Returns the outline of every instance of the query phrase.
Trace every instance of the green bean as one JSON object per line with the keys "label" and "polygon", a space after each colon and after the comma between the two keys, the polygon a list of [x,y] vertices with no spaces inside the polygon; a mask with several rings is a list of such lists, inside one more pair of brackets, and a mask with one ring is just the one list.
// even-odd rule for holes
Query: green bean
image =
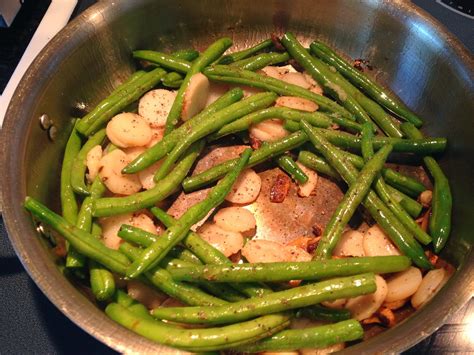
{"label": "green bean", "polygon": [[277,282],[293,280],[319,280],[334,277],[351,276],[363,273],[371,272],[378,273],[389,273],[402,271],[409,267],[411,263],[409,258],[402,256],[379,256],[377,257],[359,257],[339,259],[316,260],[308,262],[283,262],[261,263],[246,263],[226,265],[203,265],[184,268],[168,268],[169,271],[174,280],[193,282],[205,281],[214,282]]}
{"label": "green bean", "polygon": [[200,125],[196,125],[192,131],[188,131],[188,134],[179,141],[160,166],[155,175],[155,181],[157,182],[167,176],[170,170],[176,161],[188,148],[192,144],[196,141],[216,131],[225,125],[254,111],[260,109],[265,108],[274,103],[278,95],[271,93],[258,93],[243,100],[235,103],[215,113],[210,120],[203,120]]}
{"label": "green bean", "polygon": [[[446,138],[436,138],[406,139],[391,137],[378,136],[374,138],[374,148],[377,149],[384,145],[389,144],[393,145],[395,152],[399,152],[412,153],[420,155],[429,155],[429,154],[442,152],[445,150],[447,142]],[[359,151],[361,142],[360,137],[344,132],[340,131],[324,129],[320,129],[320,131],[330,143],[344,149],[351,149]],[[284,128],[292,132],[294,132],[298,130],[297,122],[287,120],[284,125]]]}
{"label": "green bean", "polygon": [[[419,242],[425,245],[429,244],[431,241],[431,237],[424,231],[420,227],[402,207],[392,198],[382,177],[378,176],[374,181],[374,188],[380,198],[389,208],[392,212],[405,226],[415,237]],[[371,129],[364,126],[362,133],[362,153],[365,160],[371,159],[374,154],[372,144],[373,132],[368,130]]]}
{"label": "green bean", "polygon": [[150,314],[148,310],[145,306],[128,295],[127,293],[118,288],[113,296],[113,301],[129,310],[133,314],[141,318],[145,318],[154,322],[154,318]]}
{"label": "green bean", "polygon": [[[318,244],[314,257],[318,259],[327,259],[332,257],[332,252],[339,241],[344,229],[358,207],[365,198],[370,190],[372,183],[382,168],[386,160],[392,149],[391,145],[387,145],[379,150],[375,156],[362,168],[355,182],[349,185],[349,188],[341,201],[332,215],[328,223]],[[302,120],[301,124],[306,131],[305,126],[306,122]]]}
{"label": "green bean", "polygon": [[281,53],[271,52],[273,53],[262,53],[252,57],[231,63],[230,66],[239,67],[246,70],[255,71],[263,68],[269,65],[273,65],[286,62],[291,58],[287,52]]}
{"label": "green bean", "polygon": [[[160,267],[155,267],[145,273],[146,279],[153,285],[161,291],[165,293],[169,296],[177,299],[189,305],[220,305],[227,304],[227,302],[221,299],[208,294],[198,287],[173,280],[168,271]],[[136,260],[140,254],[140,250],[125,242],[121,244],[119,250],[132,261]]]}
{"label": "green bean", "polygon": [[[189,248],[192,252],[196,254],[201,261],[207,264],[232,264],[230,260],[219,251],[203,240],[200,236],[193,232],[189,232],[187,236],[182,240],[185,247]],[[128,241],[133,242],[142,246],[147,247],[157,240],[156,236],[151,233],[147,232],[135,227],[126,225],[122,225],[118,233],[120,237]],[[231,286],[235,289],[250,297],[258,297],[265,293],[270,292],[270,289],[254,284],[248,284],[240,283]],[[155,207],[151,209],[154,214],[160,216],[158,219],[163,220],[164,217],[169,223],[164,224],[168,227],[174,224],[175,220],[163,211]],[[169,252],[172,254],[173,249]]]}
{"label": "green bean", "polygon": [[183,59],[191,62],[197,58],[198,58],[200,54],[197,50],[193,49],[180,49],[182,50],[178,50],[171,53],[172,56],[178,59]]}
{"label": "green bean", "polygon": [[[363,204],[367,209],[374,219],[399,249],[403,253],[412,259],[413,262],[418,266],[425,269],[430,269],[432,266],[425,255],[423,250],[411,234],[378,197],[375,193],[371,190],[366,197]],[[318,130],[311,128],[307,130],[309,138],[315,147],[340,174],[347,184],[351,184],[355,182],[358,173],[356,168],[351,164],[338,148],[330,144]]]}
{"label": "green bean", "polygon": [[[439,165],[433,157],[428,156],[424,158],[424,163],[430,174],[434,180],[434,185],[432,203],[432,213],[429,222],[429,228],[433,241],[434,249],[436,253],[441,251],[448,239],[451,228],[452,198],[449,182],[446,176]],[[422,134],[417,130],[415,126],[409,123],[403,123],[401,126],[402,131],[410,138],[422,138]]]}
{"label": "green bean", "polygon": [[335,278],[330,280],[323,281],[265,295],[259,298],[254,298],[222,306],[210,307],[182,307],[156,308],[152,311],[152,315],[156,318],[188,323],[221,324],[240,321],[250,319],[258,316],[307,306],[326,301],[349,297],[353,297],[374,292],[376,289],[374,274],[369,273],[348,277]]}
{"label": "green bean", "polygon": [[286,95],[302,97],[317,103],[322,111],[339,113],[342,116],[351,119],[352,115],[348,111],[338,104],[330,99],[314,93],[296,85],[290,84],[278,79],[255,73],[251,71],[229,66],[219,65],[206,68],[203,72],[209,79],[234,84],[246,85],[263,89],[264,90],[275,92],[280,95]]}
{"label": "green bean", "polygon": [[153,146],[140,155],[123,169],[122,173],[135,173],[148,167],[162,158],[173,149],[177,142],[187,135],[187,132],[193,131],[195,126],[206,120],[218,111],[240,100],[243,96],[243,91],[239,88],[234,88],[223,95],[212,104],[207,107],[199,114],[184,123]]}
{"label": "green bean", "polygon": [[221,56],[224,51],[232,45],[232,39],[224,37],[216,41],[207,48],[191,65],[191,66],[187,72],[182,84],[179,89],[176,96],[167,118],[165,128],[165,135],[172,131],[177,124],[182,111],[184,100],[184,96],[194,75],[200,72],[217,58]]}
{"label": "green bean", "polygon": [[296,350],[304,348],[323,348],[338,343],[363,339],[364,331],[361,325],[355,320],[350,319],[334,324],[320,326],[301,329],[284,330],[268,338],[262,340],[256,343],[239,347],[235,350],[247,353],[255,353],[265,351],[273,351]]}
{"label": "green bean", "polygon": [[246,130],[253,124],[256,124],[267,119],[273,118],[297,120],[306,119],[314,125],[320,127],[326,128],[330,126],[332,122],[330,117],[324,114],[317,112],[305,112],[289,108],[281,107],[270,107],[249,114],[225,125],[216,132],[208,137],[208,141],[215,140],[224,136]]}
{"label": "green bean", "polygon": [[[199,283],[199,286],[221,299],[233,302],[240,301],[246,298],[233,289],[223,284],[214,284],[207,282]],[[160,267],[167,271],[171,267],[193,267],[202,263],[197,259],[197,265],[195,262],[191,262],[181,259],[173,258],[173,254],[177,254],[176,246],[170,252],[160,263]],[[119,250],[133,261],[137,259],[140,256],[141,250],[126,242],[125,242],[120,245]]]}
{"label": "green bean", "polygon": [[244,322],[217,328],[197,329],[181,329],[166,324],[162,322],[145,320],[135,315],[126,308],[115,303],[110,303],[105,310],[106,314],[115,321],[125,327],[151,340],[162,344],[179,348],[184,350],[200,352],[205,351],[220,350],[253,342],[259,339],[267,337],[285,328],[289,323],[289,315],[271,315]]}
{"label": "green bean", "polygon": [[[60,181],[60,195],[62,215],[69,223],[74,224],[76,223],[78,216],[78,206],[71,183],[72,166],[74,161],[75,156],[79,153],[81,145],[81,139],[76,129],[77,122],[76,122],[68,139],[65,150],[62,164]],[[68,254],[66,258],[66,266],[70,268],[79,268],[84,266],[84,257],[78,253],[66,241],[66,247],[68,251]]]}
{"label": "green bean", "polygon": [[92,260],[89,260],[90,283],[92,292],[97,300],[101,301],[105,301],[111,298],[115,291],[115,283],[113,275],[108,270],[104,268],[98,263]]}
{"label": "green bean", "polygon": [[148,50],[137,50],[132,53],[134,58],[151,62],[159,65],[171,70],[181,73],[186,74],[190,69],[192,65],[190,61],[177,57],[171,54],[167,54],[159,52]]}
{"label": "green bean", "polygon": [[67,221],[72,224],[76,223],[78,211],[78,206],[71,183],[72,166],[75,158],[79,152],[81,147],[81,138],[74,126],[66,144],[61,171],[61,179],[60,194],[62,214]]}
{"label": "green bean", "polygon": [[[383,146],[389,144],[393,146],[394,152],[415,153],[413,154],[425,155],[442,152],[445,150],[447,142],[446,138],[430,138],[408,139],[397,138],[377,136],[373,140],[374,149],[378,150]],[[361,142],[361,138],[345,132],[324,129],[320,129],[320,131],[329,142],[343,149],[353,149],[360,150]]]}
{"label": "green bean", "polygon": [[374,100],[401,118],[412,123],[419,128],[422,125],[423,121],[405,105],[393,95],[392,95],[367,76],[355,69],[326,45],[320,42],[315,41],[310,46],[312,52],[329,64],[333,66],[351,82],[363,90]]}
{"label": "green bean", "polygon": [[245,166],[250,156],[252,149],[247,149],[242,155],[234,170],[230,172],[213,188],[209,192],[206,199],[188,209],[175,224],[168,228],[165,233],[143,252],[139,259],[135,260],[127,270],[126,276],[133,279],[148,269],[154,264],[160,261],[172,247],[181,241],[187,234],[191,226],[206,216],[210,210],[223,202],[225,197],[231,189],[233,184]]}
{"label": "green bean", "polygon": [[[335,179],[340,179],[339,173],[335,170],[322,158],[308,151],[299,151],[298,160],[305,166]],[[392,199],[400,204],[411,216],[415,218],[420,214],[422,207],[418,202],[391,186],[387,186]],[[389,168],[382,169],[382,174],[385,178],[387,182],[399,188],[400,184],[412,184],[415,186],[423,185],[416,180],[401,174]],[[347,152],[341,151],[345,156],[349,162],[358,168],[362,168],[364,163],[361,157]]]}
{"label": "green bean", "polygon": [[276,160],[279,167],[289,174],[294,180],[300,182],[298,183],[304,184],[308,179],[308,177],[304,172],[295,162],[289,155],[283,155],[276,159]]}
{"label": "green bean", "polygon": [[105,129],[101,129],[91,136],[81,149],[75,158],[72,165],[71,170],[71,184],[75,192],[79,194],[85,195],[89,195],[88,187],[85,184],[85,174],[87,166],[86,163],[86,159],[87,155],[91,149],[97,145],[101,145],[106,135]]}
{"label": "green bean", "polygon": [[173,193],[187,174],[191,168],[203,147],[203,142],[198,142],[190,147],[184,158],[178,163],[170,174],[152,189],[134,194],[129,196],[121,197],[108,197],[100,198],[94,201],[94,207],[93,214],[96,218],[137,211],[143,208],[147,208],[164,199]]}
{"label": "green bean", "polygon": [[24,207],[34,215],[39,220],[49,225],[66,239],[77,251],[85,256],[98,262],[105,266],[109,269],[120,274],[125,274],[126,267],[130,264],[127,258],[119,252],[108,248],[104,245],[96,238],[90,234],[78,228],[50,210],[45,206],[31,197],[27,196],[24,203]]}
{"label": "green bean", "polygon": [[371,119],[357,101],[346,91],[335,83],[332,72],[325,67],[320,65],[296,39],[290,32],[287,32],[282,36],[281,41],[282,45],[286,48],[289,53],[316,81],[322,85],[324,92],[328,94],[340,103],[344,107],[355,116],[357,121],[361,123],[367,122],[373,125]]}
{"label": "green bean", "polygon": [[99,129],[115,115],[120,112],[130,104],[136,100],[156,85],[166,73],[163,69],[157,68],[144,74],[132,82],[124,85],[123,89],[101,101],[97,107],[78,122],[77,129],[80,133],[87,136],[93,134]]}
{"label": "green bean", "polygon": [[320,67],[325,69],[327,72],[331,73],[331,79],[334,83],[336,85],[340,87],[359,103],[360,105],[369,115],[387,136],[402,138],[403,134],[399,128],[395,120],[385,112],[383,108],[374,101],[366,96],[350,83],[337,71],[332,72],[329,66],[317,58],[313,57],[313,61]]}
{"label": "green bean", "polygon": [[[88,265],[89,265],[90,283],[92,292],[98,301],[104,301],[110,298],[115,292],[115,281],[112,273],[101,265],[93,260],[89,260]],[[87,232],[92,232],[92,216],[93,200],[101,196],[105,191],[105,187],[99,177],[96,177],[91,186],[90,191],[90,196],[85,198],[79,212],[76,227]]]}
{"label": "green bean", "polygon": [[338,172],[334,169],[322,158],[308,151],[301,150],[298,155],[298,162],[307,167],[311,169],[335,179],[339,180],[340,178]]}
{"label": "green bean", "polygon": [[167,87],[174,88],[179,88],[181,85],[183,80],[183,76],[180,74],[176,72],[171,72],[167,74],[162,78],[162,84]]}
{"label": "green bean", "polygon": [[349,319],[351,318],[351,314],[349,310],[344,308],[340,309],[330,308],[319,305],[312,305],[314,306],[307,307],[300,309],[296,312],[296,317],[301,318],[308,318],[314,320],[319,320],[333,322],[337,322]]}
{"label": "green bean", "polygon": [[[126,89],[134,83],[139,79],[143,77],[146,73],[146,71],[142,70],[138,70],[128,77],[126,81],[121,84],[111,92],[109,96],[113,96],[120,93],[122,91]],[[110,105],[112,101],[107,101],[106,105]],[[105,108],[102,105],[101,108]]]}
{"label": "green bean", "polygon": [[[307,137],[304,133],[299,131],[292,134],[277,141],[266,144],[253,152],[246,167],[252,167],[268,159],[272,158],[301,145],[307,141]],[[182,186],[185,191],[188,192],[195,190],[220,178],[233,168],[237,163],[238,159],[233,159],[217,165],[199,174],[184,179]]]}
{"label": "green bean", "polygon": [[273,43],[271,39],[267,39],[253,46],[240,51],[225,55],[216,62],[219,64],[227,64],[241,60],[251,56],[258,52],[271,47]]}

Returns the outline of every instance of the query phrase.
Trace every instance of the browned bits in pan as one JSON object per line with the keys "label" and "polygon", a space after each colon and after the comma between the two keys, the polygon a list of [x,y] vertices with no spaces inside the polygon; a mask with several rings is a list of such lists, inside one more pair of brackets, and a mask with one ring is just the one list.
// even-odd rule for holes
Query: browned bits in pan
{"label": "browned bits in pan", "polygon": [[270,193],[270,201],[276,203],[282,203],[285,199],[288,194],[290,188],[291,182],[290,178],[287,175],[283,174],[278,174],[276,178],[275,182],[271,188]]}

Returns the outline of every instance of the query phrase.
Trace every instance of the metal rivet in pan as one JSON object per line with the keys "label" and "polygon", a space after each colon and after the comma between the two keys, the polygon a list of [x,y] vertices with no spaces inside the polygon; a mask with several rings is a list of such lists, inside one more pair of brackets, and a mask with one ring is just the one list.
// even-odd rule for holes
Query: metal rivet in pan
{"label": "metal rivet in pan", "polygon": [[47,130],[51,127],[53,123],[47,114],[42,114],[39,118],[40,124],[42,129]]}
{"label": "metal rivet in pan", "polygon": [[51,141],[54,141],[57,135],[57,131],[58,131],[56,127],[53,124],[48,130],[48,136]]}

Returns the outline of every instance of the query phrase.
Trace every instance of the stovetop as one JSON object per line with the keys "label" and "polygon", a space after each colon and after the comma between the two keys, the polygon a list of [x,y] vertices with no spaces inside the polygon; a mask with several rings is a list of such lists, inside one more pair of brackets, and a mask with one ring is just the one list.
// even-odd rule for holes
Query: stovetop
{"label": "stovetop", "polygon": [[[95,354],[115,354],[115,352],[84,332],[67,318],[46,298],[29,277],[15,254],[9,242],[2,218],[0,216],[0,299],[2,303],[0,307],[0,354],[27,354],[31,353],[52,354],[80,353]],[[2,92],[19,61],[41,18],[52,1],[25,1],[11,28],[0,28],[0,93]],[[406,354],[420,354],[474,353],[474,301],[472,301],[453,316],[437,332],[406,352]],[[474,1],[470,0],[413,0],[415,4],[421,7],[446,26],[451,32],[455,34],[470,51],[474,53],[474,22],[472,18]],[[71,17],[75,16],[97,1],[91,0],[79,0]],[[456,11],[451,11],[450,7]]]}

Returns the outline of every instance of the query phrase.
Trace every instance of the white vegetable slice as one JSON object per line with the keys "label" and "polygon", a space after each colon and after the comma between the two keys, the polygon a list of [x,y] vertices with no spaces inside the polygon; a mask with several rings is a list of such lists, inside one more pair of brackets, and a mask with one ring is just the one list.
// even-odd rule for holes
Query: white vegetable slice
{"label": "white vegetable slice", "polygon": [[138,157],[141,154],[146,150],[144,147],[132,147],[130,148],[126,148],[122,149],[125,154],[126,154],[129,161],[131,161]]}
{"label": "white vegetable slice", "polygon": [[310,87],[309,89],[310,91],[319,95],[323,95],[323,91],[322,89],[316,81],[309,75],[305,73],[304,72],[305,79],[310,83]]}
{"label": "white vegetable slice", "polygon": [[280,107],[285,107],[302,111],[312,112],[316,111],[319,107],[317,104],[312,101],[302,98],[291,96],[282,96],[278,98],[275,103],[275,106]]}
{"label": "white vegetable slice", "polygon": [[152,132],[150,127],[146,121],[139,115],[132,113],[121,113],[112,118],[107,125],[106,130],[107,136],[112,143],[121,148],[143,146],[149,143],[152,137]]}
{"label": "white vegetable slice", "polygon": [[399,251],[392,243],[388,237],[384,232],[377,224],[368,229],[364,236],[363,246],[364,250],[366,256],[382,256],[397,255],[401,255]]}
{"label": "white vegetable slice", "polygon": [[279,119],[267,119],[267,120],[251,125],[249,129],[249,132],[251,136],[261,141],[272,142],[280,139],[288,135],[288,131],[285,130],[283,126],[283,121]]}
{"label": "white vegetable slice", "polygon": [[299,351],[301,355],[324,355],[337,352],[343,350],[345,347],[345,343],[338,343],[322,348],[312,348],[300,349]]}
{"label": "white vegetable slice", "polygon": [[154,188],[156,184],[154,180],[154,177],[155,173],[163,163],[163,160],[159,160],[147,168],[143,170],[138,172],[138,177],[143,188],[148,190]]}
{"label": "white vegetable slice", "polygon": [[240,251],[244,243],[244,239],[241,233],[225,230],[215,224],[206,223],[199,228],[198,232],[202,239],[206,241],[221,252],[228,257]]}
{"label": "white vegetable slice", "polygon": [[361,257],[365,256],[363,245],[364,234],[356,230],[346,230],[342,235],[333,252],[333,255],[346,257],[350,256],[355,257]]}
{"label": "white vegetable slice", "polygon": [[87,153],[86,158],[86,164],[88,172],[87,174],[87,178],[89,182],[93,181],[97,175],[100,167],[100,161],[102,157],[102,148],[100,145],[96,145]]}
{"label": "white vegetable slice", "polygon": [[393,302],[403,300],[411,296],[416,292],[420,285],[422,281],[422,275],[421,270],[415,267],[411,267],[406,270],[398,273],[389,278],[386,282],[387,282],[388,292],[386,297],[385,302]]}
{"label": "white vegetable slice", "polygon": [[351,313],[353,318],[360,321],[370,317],[374,313],[378,310],[383,303],[386,297],[388,290],[387,285],[384,279],[378,275],[375,276],[376,282],[376,286],[377,288],[375,292],[371,294],[356,297],[348,300],[345,306]]}
{"label": "white vegetable slice", "polygon": [[253,214],[248,210],[244,208],[240,207],[229,207],[220,209],[214,216],[213,219],[216,225],[217,225],[223,229],[231,231],[245,234],[251,231],[254,231],[256,227],[256,220]]}
{"label": "white vegetable slice", "polygon": [[152,128],[152,137],[150,141],[146,146],[147,148],[151,147],[163,139],[164,133],[164,128],[160,127],[161,128]]}
{"label": "white vegetable slice", "polygon": [[189,84],[184,94],[183,107],[182,106],[181,118],[185,121],[192,117],[201,111],[206,105],[208,99],[210,86],[209,81],[207,77],[201,73],[197,73],[192,76]]}
{"label": "white vegetable slice", "polygon": [[290,84],[296,85],[302,87],[306,89],[310,89],[311,85],[306,79],[304,75],[304,74],[297,72],[291,72],[284,74],[283,74],[280,79]]}
{"label": "white vegetable slice", "polygon": [[301,197],[309,197],[313,191],[314,191],[317,186],[318,180],[318,174],[313,170],[308,168],[299,162],[297,161],[296,163],[304,173],[308,176],[308,179],[304,184],[298,183],[298,195]]}
{"label": "white vegetable slice", "polygon": [[176,97],[176,93],[177,92],[163,89],[155,89],[157,90],[152,90],[143,95],[139,102],[138,109],[139,115],[143,117],[148,123],[152,128],[161,127],[165,126],[167,118]]}
{"label": "white vegetable slice", "polygon": [[248,241],[242,249],[241,254],[246,258],[248,262],[252,263],[263,262],[274,262],[287,261],[291,258],[290,254],[283,244],[277,242],[266,240],[258,239]]}
{"label": "white vegetable slice", "polygon": [[430,190],[424,190],[419,196],[419,200],[422,205],[427,208],[431,206],[432,198],[432,191]]}
{"label": "white vegetable slice", "polygon": [[310,254],[305,250],[297,246],[285,246],[286,251],[287,250],[290,255],[290,259],[285,261],[305,262],[311,261],[312,259],[312,255]]}
{"label": "white vegetable slice", "polygon": [[127,283],[127,292],[129,296],[138,301],[144,305],[149,309],[152,309],[160,306],[168,297],[168,296],[136,280],[129,280]]}
{"label": "white vegetable slice", "polygon": [[248,204],[256,200],[260,192],[261,188],[261,179],[259,175],[252,169],[245,169],[240,175],[237,179],[228,195],[227,195],[225,199],[230,202],[238,204]]}
{"label": "white vegetable slice", "polygon": [[209,91],[206,103],[206,107],[213,103],[214,102],[229,90],[229,86],[225,84],[218,83],[214,83],[210,83]]}
{"label": "white vegetable slice", "polygon": [[121,149],[116,149],[101,158],[100,162],[99,175],[102,181],[111,192],[124,195],[130,195],[139,191],[142,187],[137,175],[131,174],[123,175],[121,171],[130,161],[125,153]]}
{"label": "white vegetable slice", "polygon": [[444,268],[429,271],[423,278],[416,292],[411,299],[411,303],[415,309],[419,309],[420,308],[433,298],[433,297],[442,287],[448,279],[448,274]]}

